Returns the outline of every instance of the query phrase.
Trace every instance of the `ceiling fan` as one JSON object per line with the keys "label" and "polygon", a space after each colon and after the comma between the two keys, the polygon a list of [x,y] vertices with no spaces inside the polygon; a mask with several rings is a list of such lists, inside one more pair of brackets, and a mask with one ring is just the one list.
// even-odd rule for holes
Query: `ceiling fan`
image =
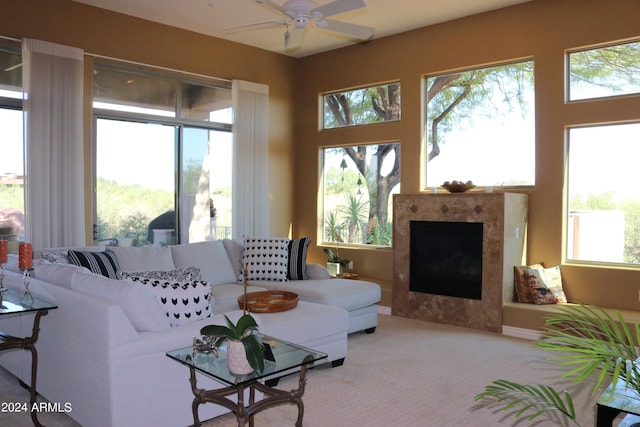
{"label": "ceiling fan", "polygon": [[374,28],[325,18],[366,7],[364,0],[336,0],[332,2],[318,7],[313,0],[287,0],[281,5],[271,0],[254,0],[257,2],[286,16],[282,19],[242,25],[227,28],[224,30],[235,30],[254,26],[273,25],[285,25],[284,44],[286,49],[292,50],[301,46],[306,30],[310,23],[316,27],[338,33],[356,40],[368,40],[374,35]]}

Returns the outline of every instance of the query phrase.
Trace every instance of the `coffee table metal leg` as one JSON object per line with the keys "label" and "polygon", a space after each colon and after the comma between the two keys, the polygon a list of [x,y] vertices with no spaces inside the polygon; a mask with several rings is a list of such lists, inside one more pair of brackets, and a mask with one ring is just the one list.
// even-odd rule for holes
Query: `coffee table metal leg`
{"label": "coffee table metal leg", "polygon": [[[238,426],[243,427],[247,422],[253,427],[255,414],[267,409],[280,405],[290,403],[295,404],[298,409],[298,415],[295,426],[302,427],[304,412],[304,405],[302,399],[306,384],[306,368],[313,362],[313,358],[310,354],[304,359],[300,372],[298,389],[288,391],[279,390],[257,382],[209,390],[199,389],[196,384],[196,372],[194,366],[189,366],[191,388],[195,397],[192,403],[192,409],[194,420],[194,427],[200,427],[201,425],[198,414],[198,405],[209,402],[224,406],[236,415]],[[249,389],[249,404],[245,408],[244,399],[244,392],[247,385]],[[261,391],[265,396],[262,400],[255,402],[255,390]],[[225,396],[237,394],[237,403]]]}

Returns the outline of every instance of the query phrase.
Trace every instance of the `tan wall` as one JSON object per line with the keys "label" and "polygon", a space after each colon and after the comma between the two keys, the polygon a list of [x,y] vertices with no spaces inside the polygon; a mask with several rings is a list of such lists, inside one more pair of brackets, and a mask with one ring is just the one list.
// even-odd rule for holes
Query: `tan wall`
{"label": "tan wall", "polygon": [[270,151],[270,230],[273,235],[288,235],[291,226],[292,210],[292,146],[293,142],[292,107],[295,60],[285,56],[139,19],[65,0],[11,0],[2,4],[3,10],[0,16],[0,35],[19,39],[30,38],[81,48],[86,52],[85,60],[85,105],[86,187],[87,241],[91,239],[91,109],[91,80],[94,55],[136,62],[224,79],[241,79],[269,85],[270,94],[270,131],[269,135]]}
{"label": "tan wall", "polygon": [[[640,119],[640,97],[568,105],[564,104],[564,51],[568,49],[640,36],[640,3],[636,0],[537,0],[513,7],[470,17],[343,49],[298,60],[237,44],[97,9],[67,0],[10,0],[3,3],[3,12],[0,16],[0,35],[17,38],[27,37],[83,48],[85,52],[222,78],[254,81],[270,85],[270,161],[271,233],[286,236],[291,228],[295,237],[309,235],[313,237],[310,260],[325,262],[325,256],[317,245],[318,149],[323,146],[400,140],[402,147],[402,193],[410,194],[420,193],[421,159],[421,77],[426,74],[520,58],[534,58],[536,67],[536,145],[536,188],[530,191],[529,261],[554,265],[562,262],[564,149],[565,126],[596,121]],[[318,132],[318,93],[397,79],[402,83],[402,122]],[[570,299],[629,309],[639,309],[640,271],[562,265],[565,287]],[[383,284],[383,305],[390,305],[392,270],[392,250],[344,250],[340,252],[354,261],[358,273]],[[87,97],[85,139],[90,148],[90,103]],[[90,178],[90,156],[87,152],[87,182]],[[89,225],[91,205],[86,206]],[[90,76],[91,64],[89,59],[86,76]]]}
{"label": "tan wall", "polygon": [[[640,96],[569,105],[564,103],[564,52],[568,49],[640,36],[640,3],[636,0],[537,0],[524,4],[429,27],[376,41],[301,59],[297,73],[296,150],[295,219],[294,235],[312,235],[316,242],[318,171],[316,167],[319,147],[356,143],[370,143],[399,140],[401,144],[402,194],[420,193],[420,180],[423,163],[420,149],[421,127],[421,85],[422,75],[521,58],[535,59],[536,92],[536,187],[525,192],[530,196],[530,216],[528,242],[528,260],[552,266],[562,263],[564,151],[565,126],[610,120],[640,120]],[[402,87],[402,121],[318,132],[318,95],[325,92],[400,79]],[[628,309],[639,309],[640,271],[562,265],[566,293],[572,300]],[[383,304],[388,305],[392,275],[392,254],[390,250],[340,250],[346,257],[354,260],[355,268],[360,275],[374,278],[385,286]],[[310,258],[323,262],[325,257],[320,248],[313,246]]]}

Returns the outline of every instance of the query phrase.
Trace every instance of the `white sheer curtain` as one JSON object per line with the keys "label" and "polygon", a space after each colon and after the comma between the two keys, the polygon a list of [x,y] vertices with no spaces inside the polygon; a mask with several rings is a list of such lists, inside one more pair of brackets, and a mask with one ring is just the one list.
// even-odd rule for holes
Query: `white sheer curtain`
{"label": "white sheer curtain", "polygon": [[82,126],[83,114],[83,51],[79,49],[26,38],[22,43],[23,57],[24,114],[26,163],[25,168],[26,180],[26,240],[31,242],[35,248],[85,245],[84,200],[84,182]]}
{"label": "white sheer curtain", "polygon": [[269,236],[269,211],[268,148],[268,86],[250,82],[236,80],[232,81],[233,127],[234,145],[232,214],[233,232],[233,237],[250,236]]}

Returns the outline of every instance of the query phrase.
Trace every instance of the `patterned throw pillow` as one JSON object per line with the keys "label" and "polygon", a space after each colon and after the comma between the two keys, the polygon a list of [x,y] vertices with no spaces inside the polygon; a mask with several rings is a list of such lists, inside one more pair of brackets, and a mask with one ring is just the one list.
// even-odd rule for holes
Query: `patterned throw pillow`
{"label": "patterned throw pillow", "polygon": [[288,248],[289,238],[260,238],[244,237],[243,265],[246,266],[249,280],[262,280],[269,281],[288,282],[287,273],[289,261]]}
{"label": "patterned throw pillow", "polygon": [[287,275],[287,280],[304,280],[308,279],[306,258],[307,258],[308,247],[312,238],[309,237],[303,237],[305,238],[290,240],[288,244],[288,251],[289,261]]}
{"label": "patterned throw pillow", "polygon": [[153,279],[134,277],[130,281],[138,282],[149,288],[155,296],[169,320],[171,327],[176,326],[203,319],[211,316],[214,302],[211,293],[211,287],[208,282],[199,280],[189,281],[168,281],[157,279]]}
{"label": "patterned throw pillow", "polygon": [[101,275],[113,279],[117,279],[117,272],[119,269],[118,261],[114,253],[110,251],[97,252],[81,251],[69,250],[68,255],[70,263],[76,265],[88,268],[92,273]]}
{"label": "patterned throw pillow", "polygon": [[195,267],[188,267],[165,271],[151,271],[131,272],[117,271],[117,278],[123,280],[137,278],[158,279],[166,281],[190,281],[201,280],[201,272],[199,268]]}
{"label": "patterned throw pillow", "polygon": [[525,276],[529,284],[531,295],[535,304],[547,304],[566,303],[567,300],[563,290],[561,274],[559,265],[551,268],[539,269],[525,269]]}
{"label": "patterned throw pillow", "polygon": [[534,302],[530,291],[529,284],[525,275],[525,269],[542,269],[544,268],[542,264],[534,264],[529,266],[514,266],[514,286],[518,303],[532,303]]}
{"label": "patterned throw pillow", "polygon": [[68,251],[66,252],[43,252],[40,254],[40,258],[42,258],[52,263],[60,263],[67,264],[71,263],[71,262],[68,256]]}

